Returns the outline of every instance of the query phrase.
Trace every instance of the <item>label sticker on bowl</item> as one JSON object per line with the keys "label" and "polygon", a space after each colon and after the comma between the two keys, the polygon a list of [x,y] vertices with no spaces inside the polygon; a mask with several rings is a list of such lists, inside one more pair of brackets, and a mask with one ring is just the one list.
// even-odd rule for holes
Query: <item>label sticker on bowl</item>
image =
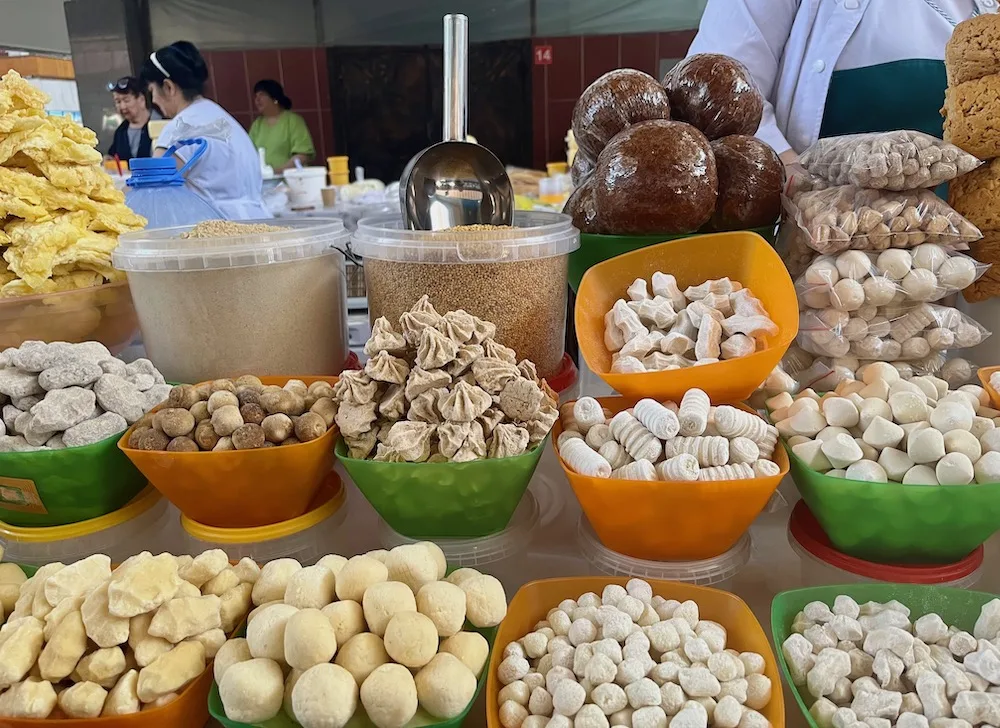
{"label": "label sticker on bowl", "polygon": [[0,477],[0,509],[19,512],[44,515],[48,513],[40,497],[36,487],[34,481],[26,479]]}

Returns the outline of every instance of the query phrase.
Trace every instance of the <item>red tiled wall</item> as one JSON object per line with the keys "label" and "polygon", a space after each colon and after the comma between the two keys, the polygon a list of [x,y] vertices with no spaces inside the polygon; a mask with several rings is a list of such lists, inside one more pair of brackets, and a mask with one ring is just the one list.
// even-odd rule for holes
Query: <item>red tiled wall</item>
{"label": "red tiled wall", "polygon": [[570,127],[573,107],[585,87],[605,72],[624,67],[635,68],[657,76],[661,59],[683,58],[693,39],[696,31],[687,31],[600,36],[543,38],[533,38],[534,45],[551,45],[553,50],[553,62],[549,66],[533,66],[533,159],[535,168],[544,169],[546,162],[563,160],[565,156],[565,134]]}
{"label": "red tiled wall", "polygon": [[304,118],[311,132],[317,152],[317,160],[322,166],[326,157],[334,153],[333,125],[326,53],[325,48],[296,48],[279,50],[209,51],[204,53],[210,73],[207,95],[215,100],[234,116],[247,130],[256,116],[253,106],[253,84],[262,79],[271,78],[280,82],[293,103],[293,110]]}

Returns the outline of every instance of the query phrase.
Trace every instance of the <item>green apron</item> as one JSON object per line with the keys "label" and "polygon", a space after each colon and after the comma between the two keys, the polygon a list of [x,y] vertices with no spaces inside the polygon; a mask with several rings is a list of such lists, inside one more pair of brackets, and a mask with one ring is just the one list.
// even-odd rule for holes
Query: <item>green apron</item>
{"label": "green apron", "polygon": [[855,69],[834,71],[831,79],[820,134],[821,138],[869,132],[882,132],[903,129],[921,131],[938,138],[942,137],[943,123],[940,111],[944,103],[944,94],[947,84],[944,61],[912,59]]}

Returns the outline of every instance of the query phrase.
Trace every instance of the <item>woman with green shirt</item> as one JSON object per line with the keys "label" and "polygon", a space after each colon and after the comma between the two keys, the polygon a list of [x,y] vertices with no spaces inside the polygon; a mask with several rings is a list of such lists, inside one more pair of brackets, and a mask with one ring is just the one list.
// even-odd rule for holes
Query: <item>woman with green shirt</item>
{"label": "woman with green shirt", "polygon": [[256,147],[265,149],[265,162],[277,173],[296,166],[296,160],[304,165],[309,163],[315,155],[315,149],[311,135],[303,118],[291,111],[292,102],[285,94],[281,85],[277,81],[267,79],[257,82],[254,88],[254,104],[260,115],[253,123],[248,134]]}

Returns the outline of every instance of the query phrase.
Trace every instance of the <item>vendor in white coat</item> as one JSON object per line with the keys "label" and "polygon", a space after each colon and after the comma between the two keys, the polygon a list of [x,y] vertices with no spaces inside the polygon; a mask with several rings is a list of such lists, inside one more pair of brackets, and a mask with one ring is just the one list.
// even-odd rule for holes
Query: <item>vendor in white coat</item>
{"label": "vendor in white coat", "polygon": [[[169,148],[177,142],[194,137],[205,138],[208,143],[205,153],[185,173],[185,180],[195,192],[207,200],[229,220],[272,218],[262,199],[262,175],[258,153],[244,128],[219,105],[203,96],[208,70],[205,61],[195,46],[187,41],[179,41],[151,53],[141,70],[141,79],[148,85],[155,103],[170,120],[157,139],[153,156],[163,156]],[[179,167],[183,167],[194,152],[194,147],[186,146],[174,152]]]}
{"label": "vendor in white coat", "polygon": [[947,84],[943,58],[946,44],[957,24],[977,14],[997,11],[998,0],[708,0],[699,31],[688,53],[721,53],[741,60],[756,79],[767,102],[757,136],[775,148],[787,166],[796,164],[799,154],[820,138],[858,133],[911,129],[942,137],[941,109]]}

